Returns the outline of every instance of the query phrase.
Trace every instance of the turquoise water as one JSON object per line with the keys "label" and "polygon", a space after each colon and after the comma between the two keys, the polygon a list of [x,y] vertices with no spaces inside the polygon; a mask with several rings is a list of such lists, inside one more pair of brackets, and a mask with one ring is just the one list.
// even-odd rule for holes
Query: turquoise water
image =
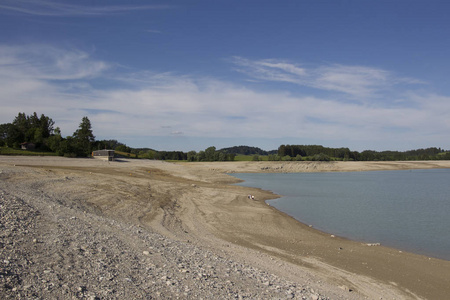
{"label": "turquoise water", "polygon": [[383,171],[316,173],[251,174],[232,174],[236,177],[246,181],[238,185],[262,188],[284,196],[267,202],[271,205],[304,223],[326,232],[362,242],[377,243],[403,250],[434,257],[450,260],[450,169],[434,169],[431,170]]}

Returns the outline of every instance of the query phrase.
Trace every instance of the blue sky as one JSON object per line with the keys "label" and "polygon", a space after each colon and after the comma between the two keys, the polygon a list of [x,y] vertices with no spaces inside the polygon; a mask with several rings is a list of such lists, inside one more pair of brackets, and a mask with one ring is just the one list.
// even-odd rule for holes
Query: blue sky
{"label": "blue sky", "polygon": [[348,147],[353,150],[405,150],[429,147],[450,148],[450,32],[450,1],[419,0],[238,1],[94,1],[0,0],[0,123],[11,122],[19,112],[44,114],[51,117],[62,130],[64,136],[73,134],[84,115],[90,118],[96,139],[116,139],[133,147],[148,147],[160,150],[202,150],[210,146],[220,148],[238,145],[256,146],[266,150],[276,149],[281,144],[318,144],[330,147]]}

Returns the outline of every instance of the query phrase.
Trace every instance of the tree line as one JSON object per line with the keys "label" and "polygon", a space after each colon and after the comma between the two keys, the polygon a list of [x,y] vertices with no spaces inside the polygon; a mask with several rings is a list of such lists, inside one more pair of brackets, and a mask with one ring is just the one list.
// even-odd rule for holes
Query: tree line
{"label": "tree line", "polygon": [[51,151],[61,156],[72,157],[89,157],[94,149],[110,149],[133,155],[129,157],[163,160],[211,161],[232,161],[235,157],[235,153],[227,153],[220,151],[216,151],[215,147],[209,147],[203,151],[191,151],[186,153],[181,151],[157,151],[147,148],[135,149],[128,146],[115,140],[95,140],[92,128],[91,123],[88,117],[83,117],[77,130],[70,136],[62,137],[60,127],[54,127],[55,123],[51,118],[43,114],[39,117],[36,112],[29,116],[24,113],[19,113],[11,123],[0,124],[0,147],[6,146],[13,148],[20,148],[23,143],[32,143],[38,151]]}
{"label": "tree line", "polygon": [[90,121],[87,117],[83,117],[77,130],[70,136],[62,137],[60,127],[55,127],[55,123],[49,116],[39,115],[35,112],[29,116],[24,113],[19,113],[11,123],[0,124],[0,147],[6,146],[19,149],[22,143],[33,143],[38,150],[54,152],[58,155],[73,157],[88,157],[94,149],[110,149],[129,154],[128,157],[142,158],[162,160],[181,160],[193,162],[212,161],[234,161],[237,155],[252,155],[252,160],[256,161],[260,160],[261,156],[266,156],[269,161],[329,161],[333,160],[352,161],[385,161],[408,160],[450,160],[450,152],[435,147],[405,151],[380,151],[366,150],[361,152],[352,151],[348,148],[332,148],[319,145],[280,145],[277,150],[265,151],[257,147],[239,146],[225,148],[218,150],[213,146],[199,152],[193,151],[186,152],[178,151],[158,151],[147,148],[132,148],[115,140],[95,140]]}
{"label": "tree line", "polygon": [[256,147],[245,146],[241,145],[242,146],[236,146],[225,148],[220,149],[219,151],[222,152],[229,154],[244,155],[264,155],[262,156],[273,154],[277,154],[277,150],[266,151]]}
{"label": "tree line", "polygon": [[269,155],[269,160],[309,160],[328,161],[332,160],[353,161],[387,161],[410,160],[450,160],[450,152],[444,150],[440,148],[432,147],[424,149],[420,149],[404,151],[379,151],[367,150],[360,152],[356,151],[352,151],[348,148],[331,148],[318,145],[283,145],[279,146],[277,155]]}
{"label": "tree line", "polygon": [[202,151],[197,152],[195,151],[184,152],[180,151],[158,151],[152,150],[147,152],[147,156],[140,150],[141,157],[145,158],[163,160],[181,160],[193,162],[210,161],[234,161],[237,154],[251,156],[251,160],[258,161],[265,157],[270,161],[387,161],[410,160],[450,160],[450,152],[435,147],[423,149],[411,150],[402,152],[398,151],[383,151],[379,152],[371,150],[367,150],[360,152],[356,151],[352,151],[348,148],[331,148],[318,145],[281,145],[278,150],[266,151],[256,147],[240,146],[233,147],[216,150],[216,148],[212,146]]}
{"label": "tree line", "polygon": [[197,161],[199,162],[204,161],[234,161],[236,154],[232,153],[228,153],[221,151],[217,151],[215,147],[213,146],[207,148],[203,151],[195,152],[197,151],[191,151],[187,153],[187,160],[192,162]]}

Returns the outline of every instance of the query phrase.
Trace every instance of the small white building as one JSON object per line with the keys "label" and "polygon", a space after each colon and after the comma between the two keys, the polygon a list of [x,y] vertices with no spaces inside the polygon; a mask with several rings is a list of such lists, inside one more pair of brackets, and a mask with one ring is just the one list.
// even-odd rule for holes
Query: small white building
{"label": "small white building", "polygon": [[114,150],[108,150],[104,149],[106,150],[101,150],[93,151],[92,153],[92,157],[94,158],[101,159],[109,161],[114,161]]}

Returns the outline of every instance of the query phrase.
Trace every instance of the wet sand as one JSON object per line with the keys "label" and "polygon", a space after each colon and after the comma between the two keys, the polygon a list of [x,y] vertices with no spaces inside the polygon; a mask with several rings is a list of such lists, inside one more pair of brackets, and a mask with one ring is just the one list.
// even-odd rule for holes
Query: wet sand
{"label": "wet sand", "polygon": [[[264,201],[278,196],[262,190],[231,185],[239,180],[226,173],[267,172],[310,172],[388,170],[434,168],[450,168],[450,161],[397,162],[267,162],[167,163],[159,161],[127,160],[120,162],[107,162],[90,159],[38,158],[23,157],[0,157],[0,166],[23,168],[36,168],[64,176],[77,176],[92,178],[91,183],[78,189],[90,206],[102,214],[150,228],[170,238],[205,246],[217,252],[229,253],[247,263],[266,270],[288,280],[307,281],[320,286],[324,294],[337,295],[350,299],[419,299],[445,299],[450,293],[450,262],[404,252],[382,246],[371,246],[318,231],[267,205]],[[109,193],[122,194],[127,200],[116,200],[112,197],[99,196]],[[247,194],[255,195],[255,200],[248,199]],[[151,193],[151,199],[142,196]],[[85,192],[93,188],[98,192]]]}

